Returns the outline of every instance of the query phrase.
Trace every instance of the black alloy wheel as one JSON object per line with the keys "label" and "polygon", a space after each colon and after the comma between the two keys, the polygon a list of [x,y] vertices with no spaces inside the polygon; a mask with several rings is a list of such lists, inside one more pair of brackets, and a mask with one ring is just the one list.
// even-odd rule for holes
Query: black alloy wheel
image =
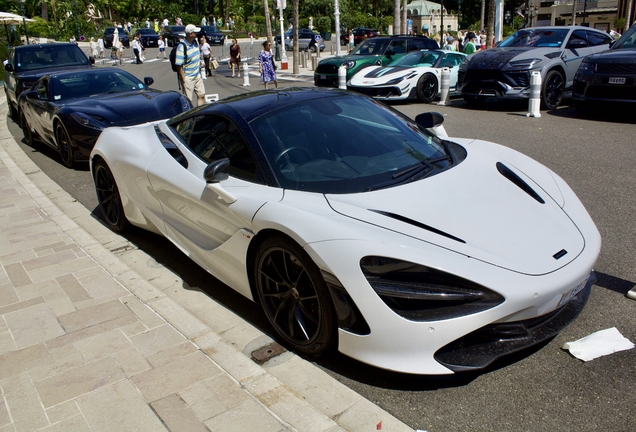
{"label": "black alloy wheel", "polygon": [[260,302],[269,321],[280,336],[295,350],[302,353],[315,355],[331,349],[337,340],[337,327],[334,309],[328,289],[319,269],[307,254],[294,242],[282,237],[273,237],[266,240],[260,245],[255,262],[253,274]]}
{"label": "black alloy wheel", "polygon": [[438,93],[437,84],[437,79],[431,74],[428,73],[421,76],[417,84],[417,95],[419,100],[424,103],[430,104],[436,98]]}
{"label": "black alloy wheel", "polygon": [[58,122],[55,128],[55,137],[59,153],[63,164],[68,168],[72,168],[74,164],[73,147],[70,140],[69,136],[66,130],[62,124]]}
{"label": "black alloy wheel", "polygon": [[97,161],[93,167],[95,188],[98,200],[98,206],[106,223],[114,232],[123,232],[131,225],[125,216],[121,198],[119,192],[116,182],[111,172],[106,163],[102,161]]}
{"label": "black alloy wheel", "polygon": [[34,143],[34,135],[29,126],[25,116],[23,112],[21,112],[20,115],[20,126],[22,129],[25,143],[30,147],[32,147]]}
{"label": "black alloy wheel", "polygon": [[563,97],[565,89],[565,81],[563,75],[559,72],[555,70],[551,70],[546,76],[542,90],[542,100],[545,109],[552,110],[557,109]]}

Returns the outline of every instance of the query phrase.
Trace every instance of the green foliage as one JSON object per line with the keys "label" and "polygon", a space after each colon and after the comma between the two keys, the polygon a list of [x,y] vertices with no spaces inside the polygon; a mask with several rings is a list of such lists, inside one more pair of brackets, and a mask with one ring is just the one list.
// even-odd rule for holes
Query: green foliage
{"label": "green foliage", "polygon": [[624,16],[623,18],[617,18],[614,22],[614,28],[619,31],[621,31],[625,29],[627,25],[627,20]]}
{"label": "green foliage", "polygon": [[316,28],[318,32],[329,32],[332,30],[331,25],[331,19],[327,16],[321,16],[316,19]]}
{"label": "green foliage", "polygon": [[382,33],[387,34],[388,32],[388,27],[393,24],[393,17],[391,16],[384,16],[382,19],[382,27],[381,29]]}

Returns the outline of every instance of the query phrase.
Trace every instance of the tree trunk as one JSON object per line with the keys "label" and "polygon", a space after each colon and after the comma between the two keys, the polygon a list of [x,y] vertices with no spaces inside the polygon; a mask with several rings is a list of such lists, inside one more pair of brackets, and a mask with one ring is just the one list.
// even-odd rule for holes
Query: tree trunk
{"label": "tree trunk", "polygon": [[402,12],[401,21],[401,34],[407,34],[408,32],[407,10],[407,1],[409,0],[403,0]]}
{"label": "tree trunk", "polygon": [[[298,39],[299,17],[299,0],[293,0],[293,29],[294,33],[293,37],[296,42]],[[299,74],[299,44],[294,43],[293,48],[293,74]],[[284,50],[284,41],[282,41],[283,48]]]}
{"label": "tree trunk", "polygon": [[[576,25],[576,14],[577,0],[573,0],[572,15],[572,25]],[[526,15],[527,14],[530,12],[526,11]],[[532,24],[533,23],[530,23],[530,27]],[[528,15],[527,15],[528,17],[530,16]]]}
{"label": "tree trunk", "polygon": [[394,5],[394,9],[393,20],[394,18],[393,27],[393,34],[398,34],[400,33],[401,25],[400,20],[401,22],[400,11],[400,5],[401,1],[399,0],[393,0]]}
{"label": "tree trunk", "polygon": [[[266,22],[266,30],[267,38],[270,43],[273,42],[272,30],[271,25],[271,20],[269,10],[269,4],[268,0],[263,0],[263,4]],[[280,42],[284,44],[284,40]]]}
{"label": "tree trunk", "polygon": [[43,1],[41,5],[41,17],[46,21],[48,21],[48,9],[46,1]]}
{"label": "tree trunk", "polygon": [[[230,0],[226,0],[226,1],[225,15],[224,22],[228,23],[229,21]],[[230,29],[228,28],[230,28],[226,23],[226,28]]]}
{"label": "tree trunk", "polygon": [[492,48],[492,43],[494,35],[495,11],[495,0],[490,0],[489,4],[488,19],[488,23],[486,37],[486,48]]}
{"label": "tree trunk", "polygon": [[626,26],[624,30],[623,28],[623,32],[628,30],[631,27],[632,23],[631,19],[632,11],[632,7],[633,1],[631,0],[629,0],[626,12],[626,17],[625,15],[626,21]]}
{"label": "tree trunk", "polygon": [[481,25],[481,29],[479,30],[483,30],[485,27],[485,10],[486,0],[481,0],[481,14],[480,18],[482,19],[480,21]]}

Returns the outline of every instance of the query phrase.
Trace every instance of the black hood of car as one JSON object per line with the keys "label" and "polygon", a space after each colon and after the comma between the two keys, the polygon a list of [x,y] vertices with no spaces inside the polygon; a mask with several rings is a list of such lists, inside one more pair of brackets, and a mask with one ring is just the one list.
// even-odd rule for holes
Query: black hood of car
{"label": "black hood of car", "polygon": [[181,105],[180,94],[176,92],[164,92],[152,90],[139,90],[107,94],[86,98],[70,100],[64,104],[65,111],[70,112],[75,111],[105,118],[114,126],[126,126],[132,124],[139,124],[160,119],[169,118],[181,113]]}
{"label": "black hood of car", "polygon": [[522,48],[512,47],[510,48],[494,48],[478,52],[471,56],[468,66],[469,69],[485,69],[489,70],[494,69],[500,69],[516,57],[536,48]]}
{"label": "black hood of car", "polygon": [[623,49],[612,49],[599,53],[593,54],[587,57],[586,61],[590,62],[599,63],[609,63],[632,64],[636,67],[636,48],[627,48]]}

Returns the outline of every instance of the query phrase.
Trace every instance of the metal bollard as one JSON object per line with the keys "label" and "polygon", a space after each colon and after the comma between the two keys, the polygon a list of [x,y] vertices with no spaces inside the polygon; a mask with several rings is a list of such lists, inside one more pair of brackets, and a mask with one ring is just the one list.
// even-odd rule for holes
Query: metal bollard
{"label": "metal bollard", "polygon": [[444,67],[441,74],[440,97],[440,101],[437,105],[444,106],[448,103],[449,96],[450,82],[450,70],[448,67]]}
{"label": "metal bollard", "polygon": [[540,72],[534,71],[531,75],[530,84],[530,88],[529,111],[526,115],[526,117],[533,117],[537,118],[541,117],[540,111],[541,95],[541,91],[542,81]]}
{"label": "metal bollard", "polygon": [[345,90],[347,89],[346,82],[346,75],[347,77],[346,67],[342,64],[338,69],[338,88],[341,89]]}
{"label": "metal bollard", "polygon": [[303,53],[299,53],[300,61],[300,67],[305,68],[307,67],[307,61],[306,57]]}
{"label": "metal bollard", "polygon": [[244,61],[242,66],[244,82],[243,81],[243,86],[250,86],[249,77],[249,67],[247,61]]}
{"label": "metal bollard", "polygon": [[317,56],[314,54],[312,54],[311,57],[311,68],[310,70],[314,71],[316,70],[317,62]]}
{"label": "metal bollard", "polygon": [[334,55],[334,46],[332,43],[330,50],[331,55]]}

